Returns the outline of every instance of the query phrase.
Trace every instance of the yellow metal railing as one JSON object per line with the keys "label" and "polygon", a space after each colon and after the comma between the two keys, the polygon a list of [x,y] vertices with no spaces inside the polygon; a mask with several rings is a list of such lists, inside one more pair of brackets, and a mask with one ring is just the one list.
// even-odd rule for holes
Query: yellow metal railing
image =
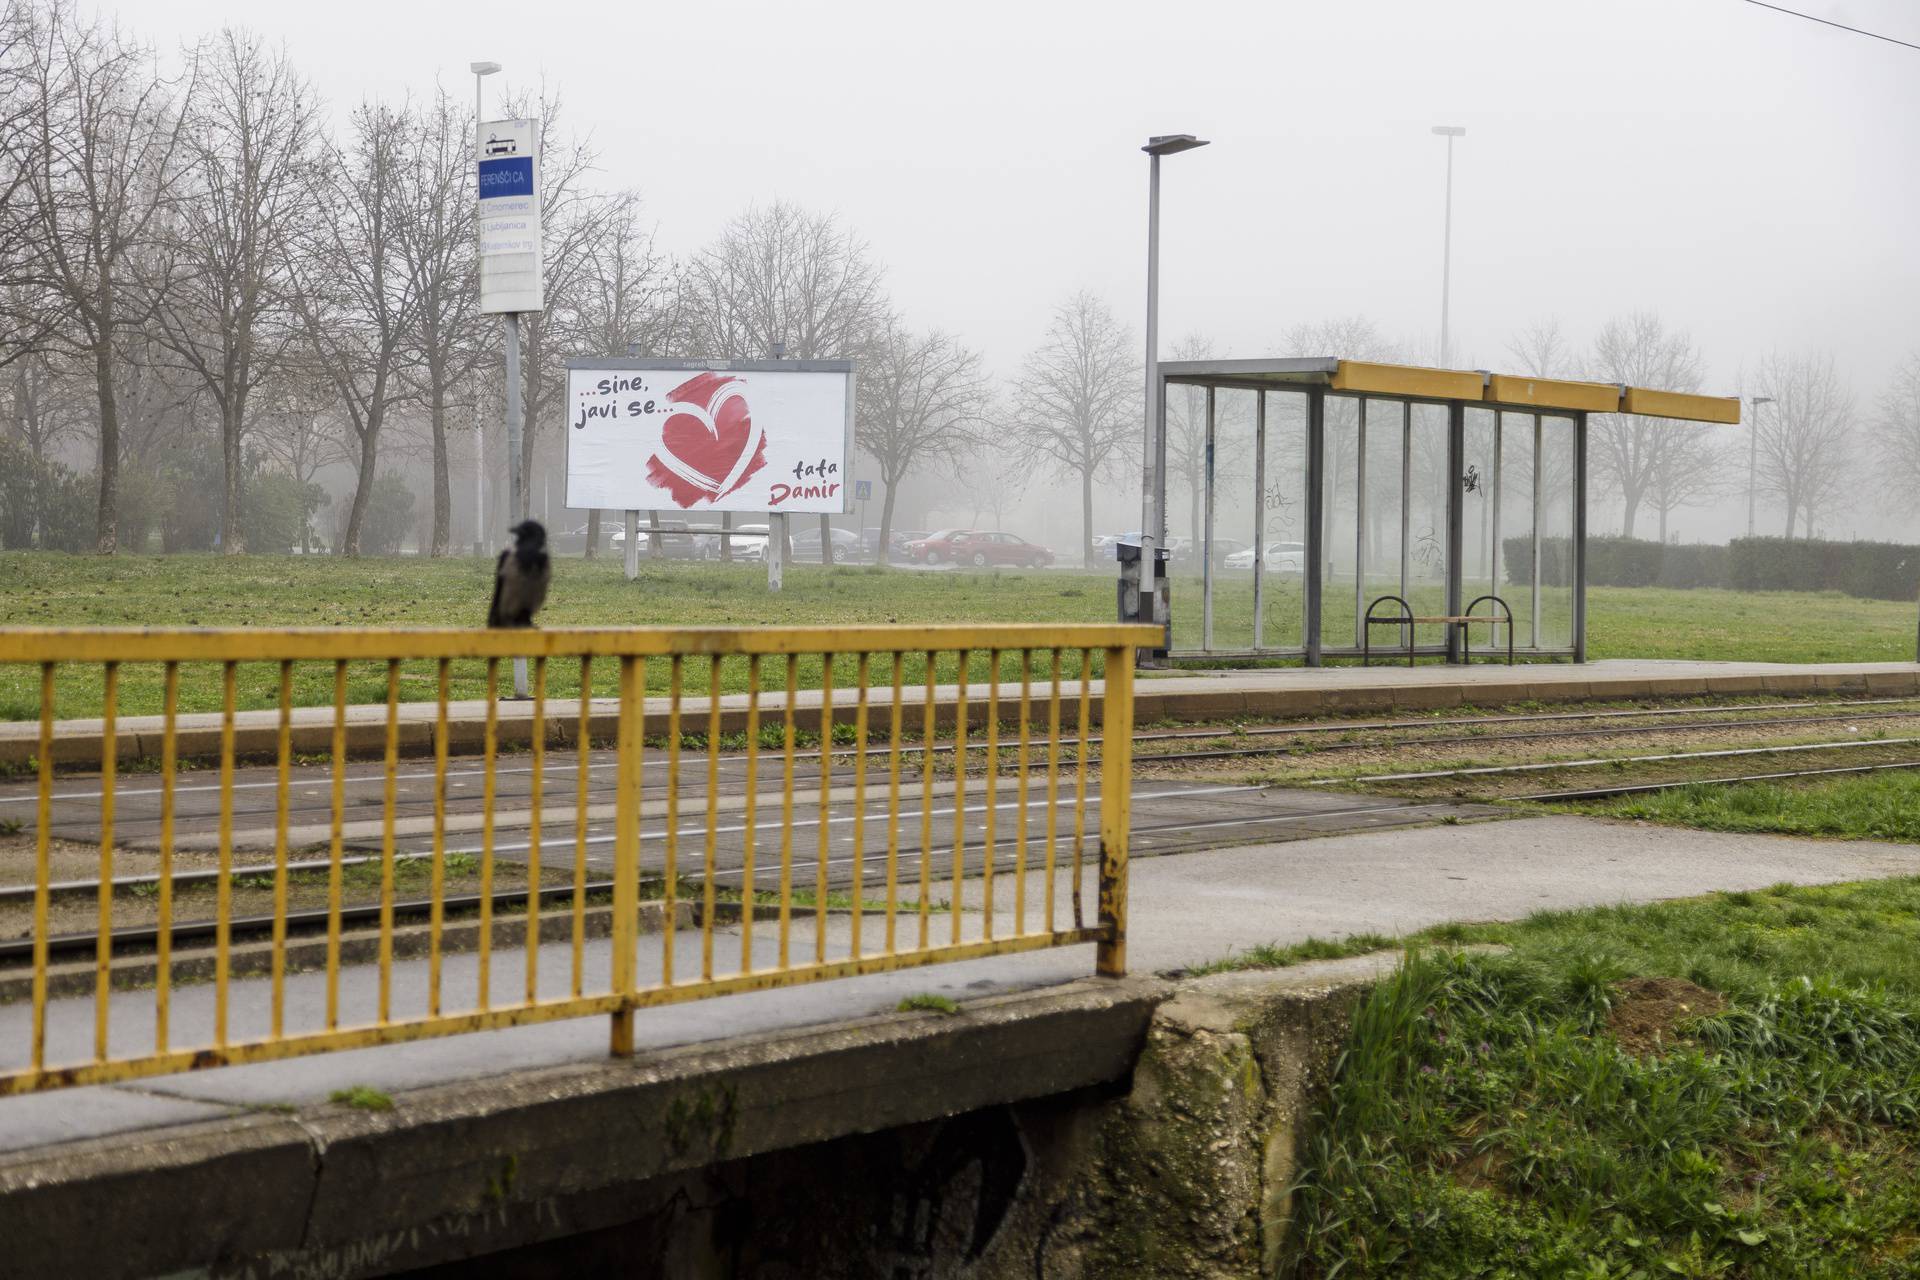
{"label": "yellow metal railing", "polygon": [[[633,1052],[636,1009],[690,999],[1079,943],[1095,942],[1098,973],[1124,973],[1133,647],[1155,642],[1154,629],[1116,625],[729,630],[17,630],[0,632],[0,663],[39,666],[38,779],[0,787],[0,799],[34,812],[30,937],[0,938],[0,994],[17,981],[22,999],[1,1009],[0,1058],[0,1095],[606,1014],[612,1053]],[[56,678],[99,671],[99,779],[57,773]],[[220,677],[218,760],[213,785],[181,769],[180,671],[212,663]],[[126,750],[118,720],[122,675],[157,668],[161,678],[158,773],[116,772]],[[385,740],[379,772],[348,776],[349,668],[385,669]],[[236,749],[238,673],[262,663],[278,676],[278,731],[267,763],[235,779],[257,751]],[[332,664],[331,750],[323,764],[294,757],[295,668],[308,663]],[[435,686],[431,770],[400,774],[403,679]],[[502,752],[501,662],[530,659],[532,678],[526,760]],[[477,809],[469,766],[449,751],[450,723],[483,716]],[[596,751],[594,675],[617,669],[617,733]],[[486,702],[457,710],[450,696],[454,666],[484,664]],[[97,881],[55,881],[54,857],[97,846]],[[550,713],[549,671],[577,664],[578,707]],[[212,920],[181,920],[180,894],[212,881]],[[54,909],[79,893],[92,930],[56,934]],[[270,913],[236,919],[234,893],[271,886]],[[460,836],[477,829],[477,891],[449,895],[449,879],[474,872]],[[401,901],[396,878],[425,862],[428,898]],[[522,979],[505,998],[495,952],[518,950]],[[0,899],[27,900],[20,864],[0,877]],[[647,699],[649,663],[667,666],[665,704]],[[1101,720],[1097,793],[1090,790],[1090,720]],[[292,908],[295,883],[317,892],[324,876],[324,907]],[[1089,857],[1098,900],[1090,923],[1081,897]],[[686,682],[705,676],[704,707],[687,708]],[[115,856],[153,870],[115,882]],[[503,794],[503,780],[525,774],[525,798]],[[715,943],[737,929],[737,966]],[[544,844],[555,825],[571,827],[571,841]],[[325,850],[324,860],[298,860],[303,842]],[[704,770],[682,771],[688,753],[704,753]],[[498,890],[503,864],[524,887]],[[213,868],[182,867],[197,847]],[[682,828],[683,803],[700,809],[695,825]],[[211,935],[211,956],[182,942]],[[351,903],[350,876],[373,897]]]}

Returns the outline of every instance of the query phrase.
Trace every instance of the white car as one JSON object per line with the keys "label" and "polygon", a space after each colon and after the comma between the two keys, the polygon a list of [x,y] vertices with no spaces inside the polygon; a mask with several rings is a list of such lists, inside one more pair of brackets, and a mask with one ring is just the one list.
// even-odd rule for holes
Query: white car
{"label": "white car", "polygon": [[771,529],[768,524],[735,524],[730,539],[732,557],[736,560],[755,562],[765,562]]}
{"label": "white car", "polygon": [[[1264,571],[1270,573],[1299,573],[1305,559],[1305,545],[1298,542],[1274,541],[1267,544],[1264,559]],[[1230,555],[1224,561],[1227,568],[1252,571],[1254,559],[1254,549],[1250,547]]]}

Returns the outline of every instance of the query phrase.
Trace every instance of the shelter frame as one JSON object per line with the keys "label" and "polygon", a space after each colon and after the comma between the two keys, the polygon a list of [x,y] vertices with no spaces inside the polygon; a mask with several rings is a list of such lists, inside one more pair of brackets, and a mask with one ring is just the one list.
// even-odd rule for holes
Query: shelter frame
{"label": "shelter frame", "polygon": [[[1707,422],[1738,423],[1738,401],[1618,386],[1313,358],[1164,362],[1157,429],[1164,439],[1171,390],[1191,390],[1189,413],[1204,412],[1203,474],[1194,545],[1182,550],[1199,561],[1196,578],[1169,599],[1167,657],[1174,662],[1293,656],[1312,666],[1360,655],[1368,595],[1427,593],[1422,615],[1460,616],[1469,587],[1506,598],[1518,620],[1517,652],[1533,658],[1587,658],[1586,539],[1589,495],[1588,422],[1590,412],[1638,413]],[[1233,484],[1251,479],[1254,517],[1253,545],[1228,564],[1221,540]],[[1222,402],[1229,393],[1253,398],[1234,429],[1251,449],[1251,475],[1231,475],[1222,445],[1228,426]],[[1414,653],[1458,663],[1464,658],[1458,626],[1415,638]],[[1303,517],[1296,542],[1274,539],[1268,509],[1297,492]],[[1290,612],[1273,608],[1297,577],[1298,635]],[[1431,523],[1417,541],[1413,510],[1424,501]],[[1300,421],[1275,434],[1280,402]],[[1345,634],[1344,602],[1350,586],[1354,628]],[[1165,475],[1147,475],[1162,487],[1158,509],[1165,512]],[[1416,441],[1425,448],[1426,465],[1415,470]],[[1223,616],[1230,614],[1236,635],[1223,639]],[[1479,513],[1478,529],[1468,528],[1469,504]],[[1251,624],[1237,616],[1250,599]],[[1250,585],[1235,572],[1250,567]]]}

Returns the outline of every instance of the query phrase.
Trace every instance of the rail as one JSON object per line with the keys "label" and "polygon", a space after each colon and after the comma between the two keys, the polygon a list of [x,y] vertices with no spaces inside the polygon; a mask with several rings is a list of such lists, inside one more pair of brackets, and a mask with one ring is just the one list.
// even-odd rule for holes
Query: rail
{"label": "rail", "polygon": [[[1157,637],[1155,628],[1118,626],[893,627],[479,631],[370,629],[0,630],[0,662],[40,669],[30,1008],[1,1008],[0,1070],[0,1096],[591,1016],[609,1017],[611,1054],[633,1053],[636,1011],[673,1002],[1090,942],[1098,974],[1124,974],[1134,651]],[[50,956],[55,849],[71,858],[71,799],[54,795],[56,694],[62,680],[97,667],[103,725],[95,831],[98,891],[89,995],[59,998]],[[298,768],[290,734],[297,668],[312,663],[332,673],[333,738],[325,763],[325,908],[290,909],[300,832],[291,819]],[[212,664],[223,700],[213,830],[181,834],[176,725],[182,670]],[[122,811],[134,842],[116,834],[116,719],[123,677],[157,668],[164,711],[160,771]],[[263,666],[277,681],[279,732],[270,808],[236,813],[234,727],[242,671]],[[115,857],[153,859],[150,992],[116,971]],[[448,708],[455,669],[482,668],[488,704],[476,807],[448,786]],[[531,660],[533,729],[524,796],[502,794],[497,728],[502,660]],[[431,818],[397,786],[403,679],[436,685]],[[385,677],[385,771],[347,788],[349,677],[368,666]],[[236,856],[272,867],[266,978],[234,974]],[[426,937],[398,935],[396,868],[427,861]],[[180,919],[175,888],[201,897],[207,876],[175,865],[197,838],[213,856],[211,921]],[[618,698],[612,759],[591,760],[595,681]],[[448,893],[461,834],[477,828],[477,893]],[[745,756],[731,749],[723,794],[721,707],[746,702]],[[572,739],[572,796],[548,795],[548,742]],[[319,934],[324,910],[324,959],[310,973],[287,961],[302,922]],[[347,869],[377,869],[377,912],[345,903]],[[210,934],[213,952],[176,976],[175,938]],[[681,802],[705,805],[704,841],[682,850]],[[1105,732],[1096,794],[1090,798],[1087,738],[1096,714]],[[498,892],[495,875],[509,857],[524,868],[525,894]],[[575,676],[578,694],[549,719],[554,674]],[[377,936],[346,945],[344,920],[372,914]],[[668,710],[648,715],[644,694],[664,666]],[[688,682],[705,677],[705,707],[682,717]],[[591,802],[594,770],[613,776],[612,805]],[[810,732],[822,746],[803,778],[796,747]],[[937,710],[950,708],[951,747],[936,752]],[[835,831],[851,829],[852,857],[834,856]],[[884,829],[884,853],[867,854],[870,824]],[[1089,874],[1098,892],[1091,921],[1081,898]],[[647,774],[665,769],[663,795],[646,792]],[[1096,661],[1105,669],[1097,705],[1091,687]],[[665,828],[644,833],[641,820],[659,812]],[[571,855],[542,872],[554,845]]]}

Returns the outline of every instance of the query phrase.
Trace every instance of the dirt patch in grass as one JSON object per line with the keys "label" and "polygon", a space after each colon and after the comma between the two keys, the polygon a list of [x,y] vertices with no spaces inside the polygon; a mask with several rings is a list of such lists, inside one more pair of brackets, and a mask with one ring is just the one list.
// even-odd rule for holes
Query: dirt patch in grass
{"label": "dirt patch in grass", "polygon": [[1728,1004],[1722,995],[1684,979],[1669,977],[1635,977],[1613,984],[1617,994],[1606,1020],[1606,1029],[1628,1052],[1636,1056],[1659,1055],[1687,1041],[1675,1030],[1681,1022],[1720,1013]]}

